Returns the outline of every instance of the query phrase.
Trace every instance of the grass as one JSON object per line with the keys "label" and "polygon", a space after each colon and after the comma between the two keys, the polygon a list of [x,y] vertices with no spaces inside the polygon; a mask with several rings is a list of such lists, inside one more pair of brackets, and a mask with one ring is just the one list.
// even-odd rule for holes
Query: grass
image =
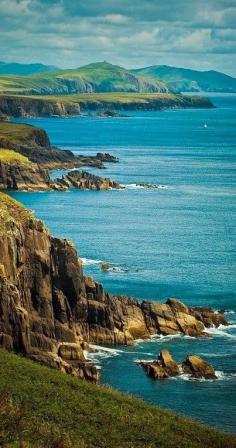
{"label": "grass", "polygon": [[184,419],[156,406],[149,405],[138,399],[123,394],[100,385],[93,385],[55,370],[36,364],[31,361],[0,350],[0,445],[6,448],[14,447],[61,448],[177,448],[231,448],[236,447],[236,438],[203,426],[189,419]]}
{"label": "grass", "polygon": [[0,144],[3,148],[5,146],[4,143],[14,146],[21,146],[29,148],[36,148],[39,146],[35,140],[35,132],[39,132],[39,128],[30,125],[22,124],[18,124],[6,122],[0,122]]}
{"label": "grass", "polygon": [[15,151],[2,148],[0,148],[0,162],[3,162],[7,164],[18,163],[22,165],[28,165],[31,163],[27,157]]}

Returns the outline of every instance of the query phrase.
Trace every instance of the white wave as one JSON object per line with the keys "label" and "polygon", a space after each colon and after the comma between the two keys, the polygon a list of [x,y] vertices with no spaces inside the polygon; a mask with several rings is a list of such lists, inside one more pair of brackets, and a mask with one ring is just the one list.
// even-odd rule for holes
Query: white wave
{"label": "white wave", "polygon": [[236,373],[226,373],[222,371],[215,371],[215,373],[217,377],[218,380],[228,380],[233,379],[235,378],[236,380]]}
{"label": "white wave", "polygon": [[107,269],[108,272],[123,273],[130,271],[128,270],[130,269],[118,266],[112,266]]}
{"label": "white wave", "polygon": [[126,189],[135,189],[133,190],[140,189],[168,189],[168,187],[167,185],[157,184],[150,184],[152,183],[142,184],[143,183],[139,184],[134,183],[132,184],[121,184],[122,187]]}
{"label": "white wave", "polygon": [[234,315],[235,313],[235,311],[231,310],[227,310],[223,313],[226,315]]}
{"label": "white wave", "polygon": [[178,334],[170,335],[164,335],[160,334],[152,335],[151,334],[150,341],[155,342],[161,342],[170,340],[182,337],[184,336],[180,333],[176,333]]}
{"label": "white wave", "polygon": [[120,185],[126,189],[144,189],[145,187],[138,184],[122,184]]}
{"label": "white wave", "polygon": [[98,345],[90,344],[90,347],[98,352],[101,352],[110,353],[112,357],[113,354],[114,356],[119,354],[124,352],[123,351],[123,350],[111,348],[106,347]]}
{"label": "white wave", "polygon": [[236,338],[236,335],[231,334],[229,331],[236,328],[236,324],[230,324],[232,325],[224,326],[226,325],[221,325],[217,328],[218,327],[213,327],[207,328],[206,332],[212,335],[224,337],[234,339]]}
{"label": "white wave", "polygon": [[100,260],[85,258],[81,258],[82,264],[85,265],[95,265],[100,264],[103,262]]}

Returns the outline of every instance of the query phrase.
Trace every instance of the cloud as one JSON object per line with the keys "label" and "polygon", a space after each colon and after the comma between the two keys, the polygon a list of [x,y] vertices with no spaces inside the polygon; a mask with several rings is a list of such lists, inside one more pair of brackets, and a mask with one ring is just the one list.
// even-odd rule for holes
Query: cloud
{"label": "cloud", "polygon": [[235,1],[227,0],[164,0],[129,0],[0,0],[1,28],[1,59],[23,62],[39,61],[66,67],[73,67],[94,61],[107,59],[114,63],[130,67],[165,63],[173,65],[195,67],[205,69],[217,69],[236,75],[236,67],[232,56],[236,51],[236,6]]}

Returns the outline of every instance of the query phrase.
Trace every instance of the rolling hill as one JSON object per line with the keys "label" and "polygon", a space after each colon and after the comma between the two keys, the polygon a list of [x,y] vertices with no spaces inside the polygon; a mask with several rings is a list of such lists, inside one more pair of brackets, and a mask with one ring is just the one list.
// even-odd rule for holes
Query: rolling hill
{"label": "rolling hill", "polygon": [[236,79],[223,73],[212,70],[208,71],[200,71],[174,67],[163,65],[155,65],[148,67],[132,70],[132,73],[138,76],[144,76],[148,78],[153,82],[155,80],[162,81],[168,84],[169,88],[174,91],[181,92],[191,91],[194,92],[198,91],[213,92],[236,92]]}

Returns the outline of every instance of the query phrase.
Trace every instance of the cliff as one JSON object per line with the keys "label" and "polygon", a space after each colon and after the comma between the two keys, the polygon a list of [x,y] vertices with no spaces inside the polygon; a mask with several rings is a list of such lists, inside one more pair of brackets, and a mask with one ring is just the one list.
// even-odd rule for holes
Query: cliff
{"label": "cliff", "polygon": [[185,96],[180,94],[166,93],[125,93],[119,92],[117,93],[93,93],[66,95],[48,96],[34,96],[0,95],[0,117],[4,120],[14,117],[49,117],[60,116],[64,117],[71,116],[78,116],[82,113],[97,113],[141,110],[149,110],[156,111],[168,108],[210,108],[214,106],[208,98],[201,96]]}
{"label": "cliff", "polygon": [[0,149],[0,189],[5,190],[43,191],[46,190],[50,190],[65,191],[72,188],[76,188],[82,190],[107,190],[113,188],[121,188],[120,184],[108,178],[103,178],[84,171],[70,171],[68,174],[54,180],[51,180],[47,169],[38,164],[33,163],[26,157],[12,150]]}
{"label": "cliff", "polygon": [[92,166],[98,168],[104,168],[104,162],[113,163],[118,162],[117,159],[109,154],[97,153],[95,156],[75,155],[71,151],[67,150],[58,149],[51,146],[49,138],[46,132],[42,129],[29,125],[4,122],[0,122],[0,158],[1,156],[2,149],[8,149],[13,150],[27,157],[32,162],[37,164],[46,169],[69,168],[88,166]]}
{"label": "cliff", "polygon": [[40,116],[43,117],[45,116],[50,117],[57,116],[80,115],[80,108],[78,103],[60,101],[60,97],[56,100],[47,100],[47,101],[42,98],[32,97],[16,96],[0,95],[0,112],[3,118],[6,117],[36,117]]}
{"label": "cliff", "polygon": [[176,334],[181,332],[187,335],[199,337],[204,336],[205,328],[214,325],[226,324],[223,315],[204,308],[189,308],[176,299],[169,299],[166,304],[145,301],[141,302],[128,297],[115,297],[105,292],[100,284],[91,278],[84,276],[81,262],[75,249],[68,241],[52,237],[41,221],[34,220],[29,211],[8,196],[0,192],[0,346],[8,350],[13,350],[45,364],[93,381],[97,381],[98,375],[96,369],[85,359],[83,350],[88,348],[88,343],[123,344],[132,344],[136,338],[146,338],[154,334]]}

